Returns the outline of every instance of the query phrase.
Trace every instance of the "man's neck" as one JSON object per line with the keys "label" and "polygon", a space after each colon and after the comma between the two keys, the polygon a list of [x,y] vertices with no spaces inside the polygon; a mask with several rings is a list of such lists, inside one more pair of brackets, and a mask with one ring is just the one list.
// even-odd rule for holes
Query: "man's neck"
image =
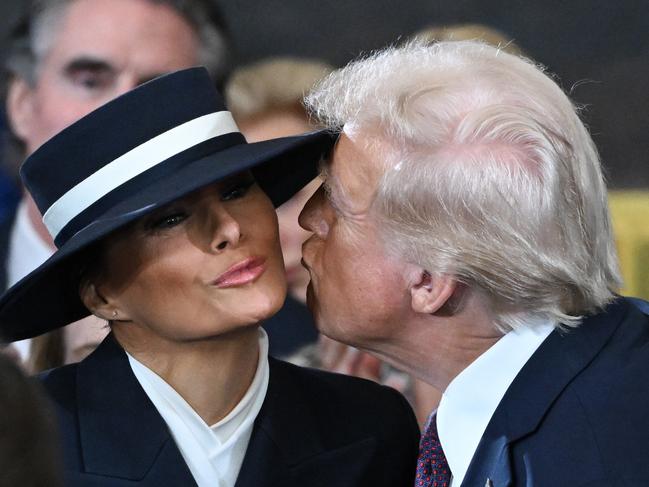
{"label": "man's neck", "polygon": [[[128,353],[159,376],[181,395],[184,399],[208,425],[215,424],[226,416],[241,400],[253,381],[259,359],[259,332],[257,327],[252,327],[219,336],[211,339],[189,342],[179,342],[148,336],[145,342],[141,340],[132,323],[117,323],[112,326],[115,337]],[[141,343],[146,343],[145,347],[138,346]]]}
{"label": "man's neck", "polygon": [[459,313],[453,316],[442,316],[413,314],[404,325],[399,337],[386,343],[382,343],[375,349],[368,349],[371,353],[403,370],[412,374],[419,379],[431,385],[440,391],[444,391],[450,382],[481,355],[495,344],[504,334],[494,326],[494,322],[486,308],[473,298],[469,300]]}

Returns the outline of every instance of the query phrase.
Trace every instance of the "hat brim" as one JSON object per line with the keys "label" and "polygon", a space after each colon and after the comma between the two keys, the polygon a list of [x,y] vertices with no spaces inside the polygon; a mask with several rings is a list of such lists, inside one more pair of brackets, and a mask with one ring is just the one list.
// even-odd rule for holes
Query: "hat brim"
{"label": "hat brim", "polygon": [[9,341],[31,338],[86,317],[90,314],[79,298],[78,277],[75,273],[75,261],[83,251],[113,232],[154,210],[205,186],[246,170],[252,170],[257,181],[276,207],[289,199],[317,175],[317,166],[320,159],[332,147],[335,137],[330,133],[320,131],[312,133],[235,146],[199,159],[187,164],[169,176],[153,181],[144,189],[120,202],[73,236],[52,255],[49,259],[12,287],[0,299],[0,338]]}

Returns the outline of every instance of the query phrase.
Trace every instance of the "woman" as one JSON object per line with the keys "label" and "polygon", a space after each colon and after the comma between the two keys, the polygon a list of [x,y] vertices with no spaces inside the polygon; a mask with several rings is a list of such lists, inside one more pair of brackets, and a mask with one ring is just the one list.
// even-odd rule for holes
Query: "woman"
{"label": "woman", "polygon": [[41,377],[59,411],[67,486],[293,486],[412,485],[417,447],[417,427],[410,409],[397,393],[364,381],[299,368],[267,358],[267,339],[258,324],[279,309],[285,297],[286,286],[273,204],[281,204],[313,176],[313,164],[332,143],[327,135],[320,133],[247,145],[201,67],[160,77],[105,105],[54,137],[28,159],[21,172],[59,249],[52,258],[7,292],[0,301],[0,323],[7,340],[31,337],[93,313],[109,322],[112,332],[94,353],[79,364],[56,369]]}

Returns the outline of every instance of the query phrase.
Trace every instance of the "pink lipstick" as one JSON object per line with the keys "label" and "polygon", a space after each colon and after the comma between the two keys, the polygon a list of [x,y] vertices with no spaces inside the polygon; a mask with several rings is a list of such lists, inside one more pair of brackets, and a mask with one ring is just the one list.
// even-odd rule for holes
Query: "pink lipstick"
{"label": "pink lipstick", "polygon": [[253,282],[263,274],[266,269],[265,263],[267,259],[264,257],[254,256],[234,265],[216,278],[211,284],[219,288],[225,288],[241,286]]}

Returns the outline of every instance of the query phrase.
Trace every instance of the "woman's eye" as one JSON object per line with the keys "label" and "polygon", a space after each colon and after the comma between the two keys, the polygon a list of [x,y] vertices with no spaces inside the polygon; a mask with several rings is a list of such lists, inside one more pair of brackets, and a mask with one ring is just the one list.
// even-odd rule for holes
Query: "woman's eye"
{"label": "woman's eye", "polygon": [[248,192],[255,182],[251,177],[250,179],[241,180],[221,192],[221,201],[228,201],[244,197]]}
{"label": "woman's eye", "polygon": [[187,215],[183,213],[175,213],[167,215],[155,220],[151,226],[155,229],[164,229],[173,227],[179,224],[184,221],[187,217]]}

